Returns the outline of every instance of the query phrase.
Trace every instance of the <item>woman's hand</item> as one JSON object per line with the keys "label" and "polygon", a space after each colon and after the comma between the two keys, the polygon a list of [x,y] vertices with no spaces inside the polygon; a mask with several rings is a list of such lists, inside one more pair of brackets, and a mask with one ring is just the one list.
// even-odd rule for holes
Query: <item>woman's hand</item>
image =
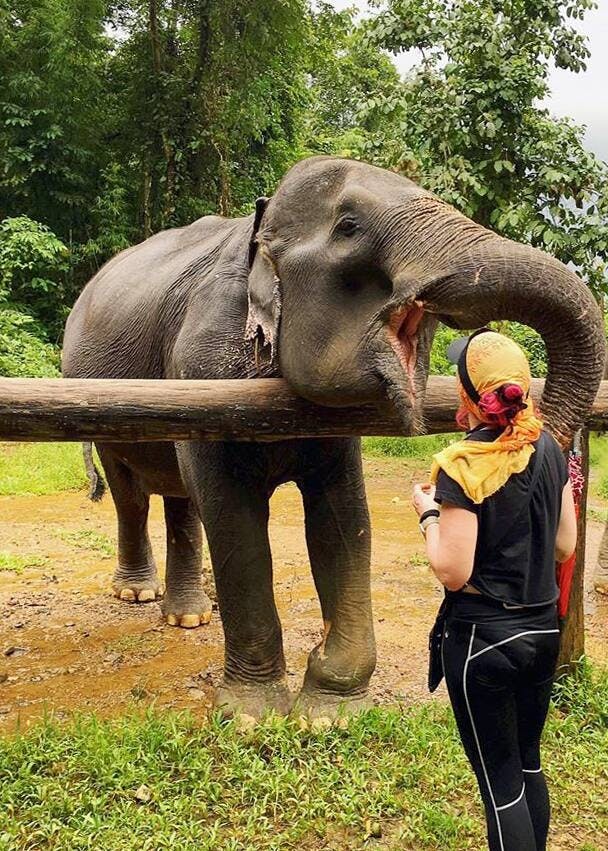
{"label": "woman's hand", "polygon": [[434,498],[435,496],[435,486],[431,484],[422,485],[418,484],[414,486],[412,500],[414,509],[419,517],[426,511],[430,509],[436,509],[439,507]]}

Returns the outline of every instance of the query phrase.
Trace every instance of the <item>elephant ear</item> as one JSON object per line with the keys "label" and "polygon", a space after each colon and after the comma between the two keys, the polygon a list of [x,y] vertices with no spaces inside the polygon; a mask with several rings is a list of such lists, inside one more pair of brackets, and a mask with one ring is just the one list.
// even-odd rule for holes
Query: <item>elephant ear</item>
{"label": "elephant ear", "polygon": [[270,346],[271,359],[275,358],[281,311],[281,299],[280,282],[266,247],[258,244],[257,235],[269,198],[259,198],[256,202],[256,209],[249,249],[248,306],[248,312],[244,339],[258,341],[264,346]]}

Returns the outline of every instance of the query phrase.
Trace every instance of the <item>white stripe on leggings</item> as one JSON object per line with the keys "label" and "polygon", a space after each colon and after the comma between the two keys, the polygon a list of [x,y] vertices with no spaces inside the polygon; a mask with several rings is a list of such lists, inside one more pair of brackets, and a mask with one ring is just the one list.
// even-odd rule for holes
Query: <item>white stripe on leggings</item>
{"label": "white stripe on leggings", "polygon": [[542,768],[537,768],[539,769],[522,769],[523,773],[533,774],[540,773],[542,772]]}
{"label": "white stripe on leggings", "polygon": [[534,634],[544,634],[559,633],[559,629],[552,629],[548,630],[530,630],[522,632],[487,647],[479,651],[471,656],[470,659],[474,659],[495,648],[527,635]]}
{"label": "white stripe on leggings", "polygon": [[515,805],[523,798],[525,791],[526,787],[524,782],[522,790],[519,796],[515,800],[510,803],[497,807],[497,810],[500,811],[507,809]]}
{"label": "white stripe on leggings", "polygon": [[469,663],[472,657],[471,652],[474,640],[476,628],[476,624],[472,625],[471,635],[468,652],[463,671],[463,691],[472,728],[478,752],[496,819],[501,851],[505,851],[500,822],[499,812],[490,783],[485,763],[483,757],[478,736],[473,717],[468,696],[467,683],[467,675]]}

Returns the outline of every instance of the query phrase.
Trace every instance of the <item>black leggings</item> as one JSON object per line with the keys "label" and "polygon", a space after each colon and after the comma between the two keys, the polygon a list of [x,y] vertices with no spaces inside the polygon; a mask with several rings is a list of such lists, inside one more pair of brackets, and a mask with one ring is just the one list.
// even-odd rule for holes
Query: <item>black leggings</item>
{"label": "black leggings", "polygon": [[559,635],[555,605],[539,609],[510,611],[476,596],[462,594],[454,602],[445,627],[442,649],[444,670],[450,698],[465,751],[476,775],[485,809],[490,851],[545,851],[550,817],[549,796],[540,761],[540,740],[548,709],[559,646]]}

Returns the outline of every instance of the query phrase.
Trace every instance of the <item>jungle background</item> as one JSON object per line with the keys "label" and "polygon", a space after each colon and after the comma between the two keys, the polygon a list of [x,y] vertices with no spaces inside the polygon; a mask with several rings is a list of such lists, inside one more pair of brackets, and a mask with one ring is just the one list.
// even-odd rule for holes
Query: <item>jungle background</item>
{"label": "jungle background", "polygon": [[[576,74],[584,70],[590,52],[576,25],[596,3],[585,0],[373,0],[362,17],[352,9],[337,11],[328,3],[291,0],[0,0],[0,375],[45,376],[57,374],[59,345],[66,315],[85,283],[111,255],[163,228],[185,224],[204,214],[240,215],[250,212],[256,196],[271,193],[282,175],[298,158],[321,153],[361,158],[417,180],[474,219],[504,235],[545,248],[565,262],[573,264],[599,298],[605,293],[608,247],[608,170],[606,164],[584,148],[583,129],[567,118],[554,118],[544,104],[553,65]],[[536,374],[544,373],[544,351],[535,335],[518,327],[512,332],[528,345]],[[421,60],[402,79],[390,57],[417,47]],[[432,369],[445,372],[445,337],[440,336]]]}
{"label": "jungle background", "polygon": [[[471,217],[506,236],[544,248],[575,268],[603,306],[608,290],[608,166],[585,148],[584,129],[547,108],[552,68],[581,75],[590,55],[578,24],[597,6],[593,0],[371,0],[363,13],[303,0],[0,0],[0,376],[57,376],[64,319],[85,282],[115,253],[165,227],[179,226],[207,213],[248,214],[257,195],[270,194],[286,170],[301,157],[322,153],[360,158],[411,177]],[[442,690],[430,702],[425,690],[427,633],[441,594],[429,571],[409,503],[410,484],[425,477],[431,456],[449,436],[365,440],[364,463],[374,532],[373,589],[379,665],[371,686],[377,709],[328,730],[271,717],[251,731],[220,721],[209,709],[222,668],[222,633],[217,612],[205,629],[186,631],[165,627],[157,605],[127,606],[107,593],[116,549],[112,502],[90,505],[79,447],[73,444],[0,445],[0,850],[51,849],[249,851],[423,851],[478,851],[484,844],[480,803]],[[576,674],[556,687],[545,743],[553,806],[552,851],[604,851],[608,846],[608,597],[593,593],[594,564],[608,561],[608,441],[592,435],[588,542],[587,655]],[[273,495],[271,524],[277,603],[284,624],[289,684],[297,691],[309,649],[320,639],[320,618],[306,553],[299,494],[288,484]],[[533,330],[511,323],[499,325],[526,347],[536,376],[546,372],[545,347]],[[151,539],[160,564],[165,547],[161,500],[152,498]],[[441,328],[431,358],[434,373],[450,371],[443,352],[453,332]],[[418,62],[400,76],[392,58],[414,49]]]}

